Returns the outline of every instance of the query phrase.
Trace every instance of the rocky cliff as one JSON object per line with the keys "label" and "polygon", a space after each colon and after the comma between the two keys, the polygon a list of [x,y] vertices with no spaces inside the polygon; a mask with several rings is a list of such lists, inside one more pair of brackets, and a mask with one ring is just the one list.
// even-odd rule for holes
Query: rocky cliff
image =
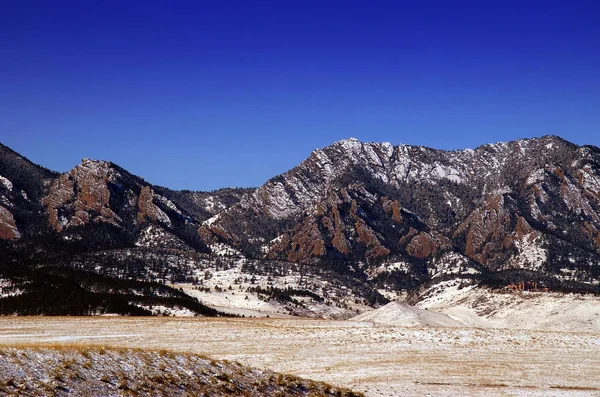
{"label": "rocky cliff", "polygon": [[[435,277],[487,277],[494,273],[522,271],[564,282],[593,287],[600,282],[600,149],[590,146],[577,146],[553,135],[456,151],[443,151],[424,147],[361,142],[351,138],[314,151],[298,166],[255,189],[225,189],[215,192],[174,191],[150,184],[107,161],[84,160],[69,172],[61,175],[35,165],[4,146],[0,147],[0,245],[5,265],[25,264],[36,267],[59,263],[101,273],[110,268],[109,276],[154,277],[164,280],[169,269],[170,279],[192,277],[200,254],[205,260],[224,255],[254,261],[281,261],[331,271],[374,288],[410,289]],[[98,262],[98,252],[109,250],[112,263]]]}

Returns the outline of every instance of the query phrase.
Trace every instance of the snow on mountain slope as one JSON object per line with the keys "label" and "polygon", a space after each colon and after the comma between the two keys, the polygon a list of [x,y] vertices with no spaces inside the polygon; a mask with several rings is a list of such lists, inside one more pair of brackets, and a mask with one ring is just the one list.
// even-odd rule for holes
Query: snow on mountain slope
{"label": "snow on mountain slope", "polygon": [[[531,162],[545,164],[548,160],[555,162],[567,148],[569,144],[557,137],[545,137],[538,139],[524,139],[512,142],[484,145],[474,150],[444,151],[418,146],[402,145],[394,146],[388,142],[380,143],[361,142],[354,138],[344,139],[324,148],[314,150],[308,158],[292,170],[272,179],[241,201],[246,206],[257,206],[263,208],[267,215],[279,219],[289,217],[312,205],[327,192],[328,188],[347,173],[359,168],[363,174],[389,185],[397,187],[409,183],[425,183],[436,185],[445,182],[482,186],[484,196],[505,185],[506,171],[517,162],[521,162],[526,172],[530,172]],[[551,151],[546,148],[548,142],[553,144]],[[592,158],[597,154],[586,152],[588,157]],[[534,151],[536,156],[530,157]]]}
{"label": "snow on mountain slope", "polygon": [[304,275],[294,271],[284,269],[285,264],[281,263],[279,269],[275,268],[273,272],[250,270],[256,265],[243,258],[235,257],[223,257],[213,264],[205,260],[201,262],[196,270],[196,284],[182,283],[175,284],[176,288],[181,288],[189,295],[197,298],[205,304],[223,312],[254,317],[286,317],[295,316],[332,319],[346,319],[366,310],[370,309],[358,292],[344,286],[333,285],[324,275]]}
{"label": "snow on mountain slope", "polygon": [[156,248],[165,248],[176,249],[191,250],[191,248],[185,244],[182,240],[175,236],[164,228],[160,226],[152,224],[149,224],[141,230],[139,236],[135,242],[135,245],[139,247]]}
{"label": "snow on mountain slope", "polygon": [[8,179],[0,175],[0,184],[4,185],[4,187],[10,191],[14,190],[13,189],[13,185],[12,182]]}
{"label": "snow on mountain slope", "polygon": [[[520,269],[560,276],[565,262],[571,263],[572,279],[581,282],[600,281],[600,209],[599,180],[600,149],[592,147],[580,147],[554,136],[485,145],[474,149],[445,151],[416,146],[366,143],[350,138],[316,150],[297,167],[272,179],[208,222],[240,242],[240,252],[298,262],[320,263],[329,266],[344,262],[349,272],[358,267],[371,279],[382,271],[382,264],[413,261],[420,275],[439,276],[465,268],[493,270]],[[463,256],[466,266],[440,262],[438,257]]]}
{"label": "snow on mountain slope", "polygon": [[[221,273],[224,262],[242,260],[253,263],[254,269],[241,268],[236,277],[262,277],[260,287],[287,288],[284,277],[294,277],[291,287],[305,283],[306,269],[318,280],[308,290],[327,300],[324,292],[335,291],[334,309],[323,308],[321,302],[303,302],[312,316],[321,309],[325,316],[350,315],[356,304],[374,306],[388,302],[376,291],[385,291],[388,297],[402,296],[424,284],[454,278],[483,282],[502,272],[536,273],[527,280],[549,281],[548,286],[560,291],[597,291],[600,275],[600,149],[589,146],[577,146],[553,135],[454,151],[387,143],[363,143],[353,137],[316,150],[296,167],[255,189],[224,189],[213,192],[174,191],[149,184],[112,163],[85,159],[70,172],[60,175],[43,169],[0,145],[0,256],[7,264],[24,264],[42,267],[58,265],[73,269],[82,268],[112,277],[125,275],[149,281],[194,283],[209,268]],[[285,296],[300,303],[307,295]]]}

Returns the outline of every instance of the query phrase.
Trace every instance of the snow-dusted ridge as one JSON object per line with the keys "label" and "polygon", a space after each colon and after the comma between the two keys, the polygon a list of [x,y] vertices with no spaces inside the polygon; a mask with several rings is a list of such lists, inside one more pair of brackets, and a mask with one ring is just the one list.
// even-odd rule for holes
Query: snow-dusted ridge
{"label": "snow-dusted ridge", "polygon": [[[183,284],[199,283],[205,271],[223,277],[223,286],[207,281],[203,288],[239,287],[224,274],[236,272],[235,279],[255,277],[256,286],[280,289],[262,296],[264,302],[274,296],[308,310],[308,315],[346,316],[386,303],[380,291],[390,298],[407,295],[408,291],[440,280],[461,279],[485,282],[533,281],[546,284],[552,290],[590,292],[600,283],[600,149],[591,147],[579,147],[556,137],[549,136],[480,146],[474,149],[446,151],[410,145],[370,142],[349,138],[315,150],[300,165],[254,189],[225,189],[213,192],[174,191],[150,184],[110,162],[86,159],[64,175],[43,172],[2,148],[0,190],[0,239],[6,240],[6,257],[15,263],[29,257],[24,247],[32,248],[40,268],[46,268],[48,258],[58,258],[63,268],[96,272],[108,277]],[[330,295],[336,312],[320,306],[319,299],[328,300]],[[303,278],[308,275],[318,281],[310,284]],[[16,163],[26,172],[14,172]],[[56,251],[79,254],[58,255]],[[250,265],[237,266],[238,260]],[[294,290],[290,297],[284,289]],[[248,291],[252,284],[242,285]]]}

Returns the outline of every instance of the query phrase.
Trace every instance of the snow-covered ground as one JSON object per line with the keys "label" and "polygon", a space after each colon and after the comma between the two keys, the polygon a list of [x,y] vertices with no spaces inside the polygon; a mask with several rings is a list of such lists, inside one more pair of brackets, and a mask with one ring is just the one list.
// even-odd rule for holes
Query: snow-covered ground
{"label": "snow-covered ground", "polygon": [[[532,329],[577,332],[600,332],[600,298],[586,295],[536,292],[500,292],[478,287],[468,280],[454,279],[435,284],[421,294],[421,300],[415,305],[420,309],[427,309],[428,313],[403,310],[397,311],[398,307],[393,305],[370,314],[366,314],[363,320],[398,325],[438,325],[443,326],[457,322],[467,327]],[[173,285],[211,307],[224,312],[251,317],[265,317],[286,318],[292,316],[331,319],[348,319],[374,310],[367,306],[346,287],[337,285],[317,275],[301,276],[299,272],[290,270],[279,273],[250,273],[243,267],[249,265],[246,259],[228,257],[223,260],[227,265],[216,266],[207,262],[197,269],[198,284],[177,284]],[[324,298],[323,302],[303,295],[292,297],[302,305],[273,299],[252,290],[258,288],[265,290],[271,288],[310,291]],[[404,300],[407,295],[382,289],[378,291],[390,299]],[[438,312],[444,317],[431,318]]]}
{"label": "snow-covered ground", "polygon": [[271,369],[362,391],[368,396],[591,396],[600,395],[600,333],[585,333],[498,329],[375,325],[365,322],[298,319],[268,319],[152,318],[114,317],[110,318],[44,317],[1,317],[0,322],[0,346],[48,345],[87,346],[95,345],[177,351],[204,354],[212,358],[232,360],[258,368]]}
{"label": "snow-covered ground", "polygon": [[576,332],[600,332],[600,297],[588,295],[534,292],[493,292],[487,289],[465,284],[457,279],[443,282],[432,287],[424,295],[425,299],[417,303],[417,307],[446,314],[455,319],[469,326],[484,327],[499,327],[519,329],[531,329]]}
{"label": "snow-covered ground", "polygon": [[352,319],[356,321],[363,321],[389,325],[410,326],[427,326],[464,327],[465,325],[461,322],[456,320],[445,314],[418,308],[399,301],[394,301],[378,309],[364,313]]}
{"label": "snow-covered ground", "polygon": [[177,288],[182,288],[186,294],[197,298],[203,303],[220,311],[232,314],[243,315],[247,317],[273,317],[280,318],[293,316],[285,314],[285,310],[282,304],[274,301],[267,302],[258,298],[256,294],[246,293],[239,290],[218,292],[215,291],[207,292],[195,289],[193,285],[187,284],[177,284]]}
{"label": "snow-covered ground", "polygon": [[[225,266],[204,265],[197,270],[198,285],[186,284],[173,284],[177,288],[182,288],[185,292],[211,307],[224,312],[251,317],[265,317],[286,318],[292,316],[331,319],[349,319],[365,312],[364,321],[401,325],[438,325],[443,326],[457,322],[467,327],[494,328],[511,328],[564,331],[575,332],[600,332],[600,298],[586,295],[536,292],[500,292],[478,287],[468,280],[455,279],[441,282],[430,287],[422,293],[420,301],[415,305],[420,309],[427,309],[428,313],[403,310],[398,311],[398,306],[392,305],[369,314],[373,309],[365,305],[346,287],[332,285],[330,281],[316,275],[302,276],[296,271],[279,273],[252,274],[242,269],[248,264],[246,259],[228,259],[230,264]],[[264,290],[274,287],[284,291],[288,288],[314,292],[325,299],[320,301],[304,296],[293,296],[301,305],[269,298],[251,290],[258,287]],[[390,299],[404,300],[407,295],[382,289],[378,291]],[[431,318],[438,312],[444,317]]]}

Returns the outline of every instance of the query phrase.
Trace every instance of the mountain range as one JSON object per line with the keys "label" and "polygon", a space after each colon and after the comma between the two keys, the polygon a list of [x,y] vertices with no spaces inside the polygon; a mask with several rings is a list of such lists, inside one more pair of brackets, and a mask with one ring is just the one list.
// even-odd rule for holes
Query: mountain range
{"label": "mountain range", "polygon": [[[175,287],[177,283],[201,284],[208,270],[237,268],[241,278],[264,274],[270,277],[299,276],[302,283],[288,284],[295,293],[275,294],[273,283],[270,294],[301,306],[298,296],[327,300],[347,290],[356,301],[372,307],[388,302],[384,292],[412,293],[437,280],[461,279],[495,288],[523,280],[556,291],[600,292],[600,149],[593,146],[578,146],[553,135],[454,151],[444,151],[418,146],[366,143],[350,138],[313,151],[303,163],[257,188],[243,189],[234,188],[208,192],[176,191],[151,184],[110,162],[86,159],[63,175],[38,166],[7,147],[0,144],[0,312],[26,314],[95,314],[100,313],[151,314],[153,305],[184,307],[193,312],[208,315],[220,314]],[[305,282],[313,276],[323,281],[319,285]]]}

